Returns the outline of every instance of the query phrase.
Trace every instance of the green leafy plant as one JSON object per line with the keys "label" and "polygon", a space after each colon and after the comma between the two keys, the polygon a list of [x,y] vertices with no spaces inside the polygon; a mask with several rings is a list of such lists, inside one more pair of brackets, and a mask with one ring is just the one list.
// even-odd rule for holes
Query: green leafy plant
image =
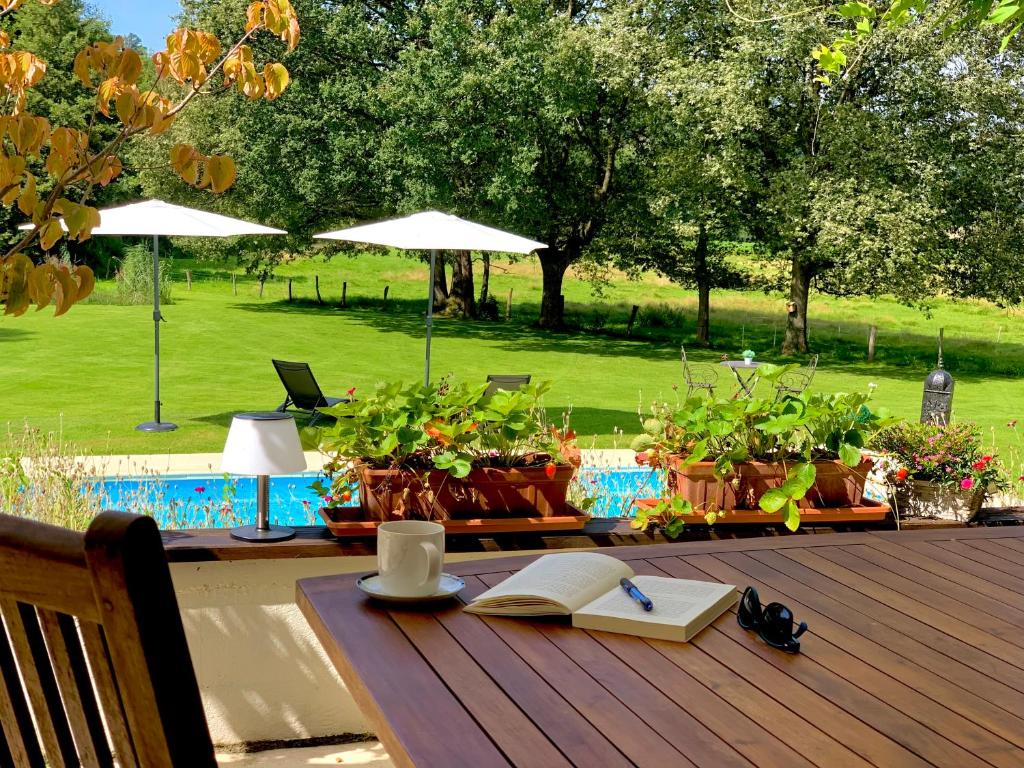
{"label": "green leafy plant", "polygon": [[358,486],[362,468],[421,474],[438,469],[455,478],[466,478],[475,467],[554,467],[558,464],[580,464],[573,431],[549,426],[541,401],[550,383],[530,384],[515,390],[486,393],[487,384],[471,385],[446,381],[430,386],[383,383],[372,394],[323,410],[337,419],[332,426],[305,432],[306,443],[317,446],[328,458],[324,468],[326,483],[319,479],[310,486],[321,496],[325,507],[338,507],[350,501]]}
{"label": "green leafy plant", "polygon": [[[798,505],[814,484],[816,473],[813,461],[837,460],[853,468],[862,462],[862,451],[869,438],[891,421],[883,410],[873,411],[868,405],[870,395],[860,393],[805,394],[781,398],[717,399],[693,396],[675,408],[665,403],[653,403],[650,417],[643,421],[643,433],[632,442],[639,463],[667,474],[697,462],[714,462],[713,474],[720,482],[735,481],[736,465],[745,462],[779,462],[793,465],[780,487],[763,494],[757,501],[761,509],[770,513],[782,512],[786,526],[795,531],[800,523]],[[674,499],[666,498],[633,522],[638,529],[653,523],[666,530],[680,530],[676,518],[683,514],[693,515],[692,505],[684,506]],[[762,366],[758,375],[773,382],[794,366]],[[723,512],[715,507],[702,510],[708,523],[712,525]]]}

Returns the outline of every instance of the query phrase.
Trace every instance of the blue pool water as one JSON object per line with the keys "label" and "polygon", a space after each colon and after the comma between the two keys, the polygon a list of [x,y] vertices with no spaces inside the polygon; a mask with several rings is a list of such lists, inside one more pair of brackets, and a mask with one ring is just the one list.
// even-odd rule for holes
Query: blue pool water
{"label": "blue pool water", "polygon": [[[255,516],[256,478],[205,474],[154,477],[98,478],[91,489],[103,495],[104,508],[152,514],[163,528],[226,527],[252,522]],[[581,469],[575,484],[577,494],[597,498],[590,512],[598,517],[611,517],[629,514],[632,499],[660,495],[662,488],[661,478],[646,468],[610,468],[586,467]],[[273,522],[291,525],[315,525],[322,523],[317,512],[320,498],[308,487],[318,476],[315,472],[270,478],[271,518]]]}

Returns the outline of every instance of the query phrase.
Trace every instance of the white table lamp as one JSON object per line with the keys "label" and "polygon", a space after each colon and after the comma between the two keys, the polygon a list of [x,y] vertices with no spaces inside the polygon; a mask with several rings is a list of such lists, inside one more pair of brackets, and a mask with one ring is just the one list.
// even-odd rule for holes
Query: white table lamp
{"label": "white table lamp", "polygon": [[259,542],[283,541],[295,537],[295,529],[284,526],[271,525],[269,521],[269,476],[289,474],[304,471],[307,467],[295,420],[290,414],[275,412],[238,413],[233,418],[222,457],[221,471],[232,474],[257,476],[257,524],[231,529],[231,536],[241,540]]}

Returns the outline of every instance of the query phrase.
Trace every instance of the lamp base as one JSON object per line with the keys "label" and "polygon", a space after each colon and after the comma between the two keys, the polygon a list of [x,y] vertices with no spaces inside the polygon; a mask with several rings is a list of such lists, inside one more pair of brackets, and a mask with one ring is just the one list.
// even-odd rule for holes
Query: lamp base
{"label": "lamp base", "polygon": [[146,432],[157,433],[173,431],[178,429],[178,425],[170,422],[161,422],[151,421],[140,424],[135,427],[136,431],[141,431]]}
{"label": "lamp base", "polygon": [[231,529],[230,533],[231,537],[240,540],[254,542],[276,542],[288,540],[295,537],[296,532],[292,527],[274,525],[270,525],[268,529],[260,529],[255,525],[248,525]]}

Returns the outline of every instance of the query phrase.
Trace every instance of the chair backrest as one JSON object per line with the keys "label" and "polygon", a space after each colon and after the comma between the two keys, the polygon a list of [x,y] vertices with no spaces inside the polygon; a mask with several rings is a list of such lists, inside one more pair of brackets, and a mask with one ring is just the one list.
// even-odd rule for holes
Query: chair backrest
{"label": "chair backrest", "polygon": [[814,354],[811,360],[808,365],[807,380],[807,384],[809,385],[814,376],[819,360],[819,354]]}
{"label": "chair backrest", "polygon": [[277,360],[271,360],[289,397],[294,405],[300,409],[309,410],[328,405],[308,363],[303,362],[292,362]]}
{"label": "chair backrest", "polygon": [[491,395],[500,390],[516,390],[525,385],[529,384],[531,380],[531,374],[502,375],[498,375],[488,375],[487,380],[489,385],[486,391],[485,395]]}
{"label": "chair backrest", "polygon": [[152,518],[107,511],[96,517],[85,534],[0,514],[0,724],[0,766],[109,766],[130,767],[216,766],[213,749],[158,527]]}
{"label": "chair backrest", "polygon": [[685,380],[689,383],[691,380],[691,374],[684,345],[681,345],[680,349],[681,353],[681,358],[684,375]]}

